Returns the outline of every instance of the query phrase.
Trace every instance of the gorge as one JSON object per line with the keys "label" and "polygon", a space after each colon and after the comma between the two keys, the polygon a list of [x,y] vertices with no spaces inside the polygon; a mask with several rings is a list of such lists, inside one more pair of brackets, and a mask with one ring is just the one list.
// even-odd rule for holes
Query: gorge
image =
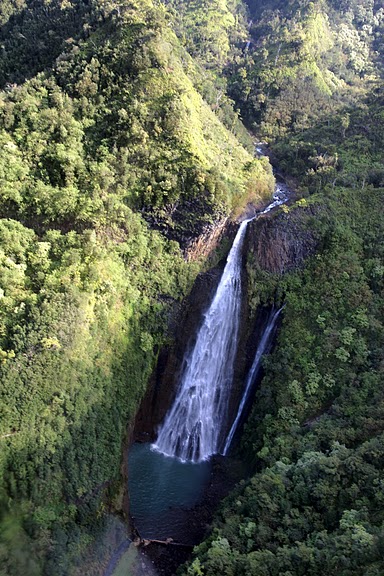
{"label": "gorge", "polygon": [[[1,0],[0,17],[0,576],[132,576],[138,570],[178,576],[324,576],[381,576],[384,572],[384,213],[384,82],[384,0]],[[130,513],[143,535],[174,537],[174,544],[148,545],[146,558],[130,542]],[[224,287],[226,261],[241,219],[252,219],[242,228],[241,249],[229,264],[237,279]],[[286,193],[278,174],[289,174],[290,202],[258,212],[271,201],[275,183],[272,166],[278,167],[276,193]],[[224,385],[224,394],[207,392],[209,378]],[[224,363],[204,345],[208,340],[223,350]],[[171,457],[150,448],[158,443]],[[199,388],[191,381],[191,372],[198,374]],[[202,424],[212,418],[213,434]]]}
{"label": "gorge", "polygon": [[[246,403],[251,401],[250,397],[263,354],[268,351],[275,326],[282,308],[277,310],[272,308],[265,323],[258,328],[258,344],[252,364],[243,387],[234,422],[229,421],[229,414],[235,413],[229,407],[233,394],[235,359],[238,355],[238,334],[243,299],[242,286],[244,272],[242,264],[244,260],[243,246],[248,224],[259,216],[254,216],[240,224],[227,258],[221,277],[211,303],[206,303],[206,308],[196,334],[189,337],[195,344],[187,347],[181,366],[179,381],[175,383],[175,398],[159,427],[155,443],[134,444],[129,450],[128,463],[128,478],[130,509],[135,529],[142,539],[166,541],[170,537],[173,541],[191,545],[198,543],[202,533],[198,526],[196,530],[190,528],[192,518],[188,512],[200,503],[209,483],[211,491],[215,489],[215,479],[212,475],[212,456],[218,454],[227,455],[243,414]],[[289,200],[290,192],[286,186],[277,183],[272,202],[258,213],[263,216]],[[147,402],[144,409],[149,422],[151,407]],[[163,569],[162,574],[168,573]]]}
{"label": "gorge", "polygon": [[[238,346],[238,335],[242,297],[242,279],[243,245],[248,223],[258,217],[242,220],[235,237],[213,300],[203,315],[203,320],[197,334],[195,343],[191,352],[185,352],[175,399],[158,431],[157,438],[152,448],[167,456],[178,458],[182,461],[200,462],[215,454],[227,452],[237,426],[248,392],[251,386],[262,355],[269,342],[269,336],[274,327],[278,313],[272,313],[260,341],[256,356],[248,377],[238,414],[232,426],[228,421],[228,405],[231,397],[234,373],[234,364]],[[272,201],[258,214],[263,215],[283,204],[289,199],[290,193],[286,186],[277,183]]]}

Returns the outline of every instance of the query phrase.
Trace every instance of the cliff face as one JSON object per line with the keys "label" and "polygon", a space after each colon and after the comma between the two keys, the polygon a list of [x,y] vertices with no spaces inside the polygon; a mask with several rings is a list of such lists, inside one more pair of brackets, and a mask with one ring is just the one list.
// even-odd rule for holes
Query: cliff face
{"label": "cliff face", "polygon": [[136,417],[134,440],[141,441],[151,441],[155,439],[158,427],[172,403],[174,398],[182,369],[184,358],[193,347],[196,336],[203,319],[203,315],[213,298],[222,273],[224,262],[222,266],[218,266],[207,272],[199,275],[190,294],[184,301],[176,312],[173,324],[170,328],[171,344],[160,351],[156,368],[150,380],[146,393]]}
{"label": "cliff face", "polygon": [[193,261],[202,258],[207,258],[212,251],[217,248],[224,235],[229,233],[229,231],[234,227],[229,224],[229,218],[224,218],[211,225],[207,225],[202,234],[193,240],[189,242],[186,251],[186,256],[188,261]]}
{"label": "cliff face", "polygon": [[313,223],[319,211],[316,207],[311,206],[306,208],[297,208],[286,213],[280,210],[270,216],[266,215],[250,223],[245,249],[250,255],[250,260],[258,269],[274,274],[283,274],[302,266],[306,258],[315,252],[318,240],[313,228]]}
{"label": "cliff face", "polygon": [[[242,306],[238,347],[235,369],[232,400],[229,415],[229,421],[233,421],[242,396],[245,382],[269,319],[272,306],[271,304],[260,305],[254,310],[251,305],[252,289],[250,275],[258,271],[266,272],[272,275],[281,275],[299,268],[303,266],[306,259],[315,252],[318,245],[318,238],[313,228],[313,222],[319,212],[318,208],[309,207],[292,209],[288,212],[278,209],[249,223],[244,245],[243,258],[243,287]],[[266,350],[267,353],[274,344],[275,336],[279,328],[279,319],[272,333],[270,343]],[[263,376],[262,368],[256,376],[253,386],[257,387]],[[274,294],[271,290],[270,301],[274,301]],[[244,419],[248,413],[245,409]]]}

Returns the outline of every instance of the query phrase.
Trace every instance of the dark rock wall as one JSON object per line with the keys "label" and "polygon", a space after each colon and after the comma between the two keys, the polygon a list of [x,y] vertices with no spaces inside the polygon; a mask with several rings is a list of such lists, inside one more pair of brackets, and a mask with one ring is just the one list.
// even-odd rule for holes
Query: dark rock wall
{"label": "dark rock wall", "polygon": [[202,258],[204,259],[208,257],[211,252],[218,246],[223,236],[233,229],[233,225],[230,223],[228,218],[224,218],[214,224],[215,225],[208,225],[201,235],[190,241],[185,251],[187,260],[193,261]]}
{"label": "dark rock wall", "polygon": [[[249,303],[247,268],[246,263],[257,269],[276,275],[281,275],[299,268],[303,266],[306,258],[314,253],[318,244],[318,238],[314,228],[314,223],[319,211],[319,207],[293,208],[287,213],[280,208],[251,222],[248,227],[243,250],[243,292],[238,347],[235,368],[232,398],[229,409],[228,420],[228,428],[236,416],[238,407],[241,400],[246,379],[253,362],[256,352],[268,322],[273,306],[270,304],[260,305],[254,312]],[[269,348],[273,346],[282,319],[280,315],[271,337]],[[256,376],[253,389],[257,387],[264,374],[262,368]],[[243,417],[244,422],[251,407],[245,407]],[[274,293],[269,300],[273,301]]]}
{"label": "dark rock wall", "polygon": [[157,365],[149,383],[147,391],[136,418],[134,440],[139,441],[151,441],[155,439],[158,427],[172,403],[175,396],[180,376],[183,370],[183,363],[186,355],[193,347],[199,329],[203,320],[203,315],[210,305],[221,277],[225,262],[205,273],[199,275],[190,294],[182,304],[176,315],[176,319],[171,330],[171,344],[160,351]]}
{"label": "dark rock wall", "polygon": [[318,239],[314,227],[314,223],[319,212],[319,207],[312,206],[305,208],[296,208],[286,213],[280,209],[271,215],[265,215],[250,223],[245,248],[245,253],[250,253],[257,268],[275,274],[282,274],[301,267],[307,257],[314,253],[318,244]]}

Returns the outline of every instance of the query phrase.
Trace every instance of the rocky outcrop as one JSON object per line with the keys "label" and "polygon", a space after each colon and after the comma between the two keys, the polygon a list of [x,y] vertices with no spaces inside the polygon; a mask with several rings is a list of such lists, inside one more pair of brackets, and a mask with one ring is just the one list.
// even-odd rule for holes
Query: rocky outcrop
{"label": "rocky outcrop", "polygon": [[266,215],[250,223],[246,243],[246,251],[249,255],[249,261],[253,259],[255,266],[267,272],[278,274],[282,274],[301,267],[307,257],[314,253],[318,244],[318,236],[314,230],[313,223],[319,211],[318,207],[311,206],[304,208],[296,208],[286,212],[280,209],[271,215]]}
{"label": "rocky outcrop", "polygon": [[[319,207],[291,208],[286,212],[280,208],[249,223],[243,251],[244,264],[243,293],[238,348],[236,360],[231,404],[229,410],[229,422],[234,420],[243,392],[244,384],[254,359],[256,351],[268,322],[272,308],[271,304],[258,307],[255,312],[250,305],[250,297],[248,293],[247,271],[250,267],[274,274],[280,275],[304,266],[305,259],[315,252],[319,241],[318,236],[314,231],[313,223],[319,212]],[[269,348],[272,348],[281,320],[281,316],[277,322],[271,337]],[[253,388],[257,387],[263,376],[262,368],[255,378]],[[247,407],[244,412],[243,421],[247,418]],[[274,293],[270,294],[270,301],[274,301]]]}
{"label": "rocky outcrop", "polygon": [[192,261],[202,258],[207,258],[211,252],[217,248],[224,235],[226,235],[233,227],[228,218],[224,218],[212,225],[207,225],[202,234],[189,242],[185,251],[187,260]]}

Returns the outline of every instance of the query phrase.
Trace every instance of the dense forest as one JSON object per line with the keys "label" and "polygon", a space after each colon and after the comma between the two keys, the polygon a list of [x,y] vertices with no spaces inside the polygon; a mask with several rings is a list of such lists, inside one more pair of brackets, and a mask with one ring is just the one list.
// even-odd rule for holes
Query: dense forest
{"label": "dense forest", "polygon": [[272,220],[300,219],[316,239],[317,250],[301,268],[282,274],[265,271],[251,248],[247,256],[248,297],[253,308],[273,302],[286,303],[275,350],[265,361],[265,374],[236,452],[251,465],[252,473],[223,503],[208,539],[196,549],[193,561],[181,570],[195,575],[381,575],[384,571],[384,396],[382,392],[384,357],[384,222],[383,59],[384,3],[380,0],[248,0],[2,0],[0,10],[0,576],[73,576],[85,571],[81,562],[105,527],[110,510],[122,514],[122,451],[160,348],[169,337],[167,328],[176,306],[190,290],[197,273],[208,264],[187,258],[193,240],[228,217],[234,219],[249,201],[259,205],[270,196],[275,181],[267,158],[253,158],[253,138],[266,139],[281,170],[291,176],[296,186],[296,202],[277,211]]}
{"label": "dense forest", "polygon": [[297,179],[299,201],[271,217],[287,223],[294,219],[316,238],[318,249],[302,268],[283,275],[264,270],[255,251],[250,250],[247,259],[249,297],[254,308],[275,299],[285,303],[284,318],[273,354],[264,362],[265,376],[258,390],[238,451],[252,465],[254,473],[227,498],[215,520],[211,537],[196,549],[194,562],[184,570],[187,574],[266,575],[271,576],[340,574],[346,576],[381,575],[384,571],[383,457],[384,453],[383,338],[384,155],[383,120],[382,39],[384,6],[382,2],[347,2],[248,2],[253,19],[246,59],[235,58],[226,69],[229,91],[241,110],[247,125],[269,141],[280,169]]}
{"label": "dense forest", "polygon": [[[253,159],[252,142],[226,94],[220,107],[215,104],[222,89],[219,79],[193,59],[173,29],[171,11],[160,4],[147,1],[91,1],[34,0],[1,3],[0,54],[0,217],[0,370],[1,374],[0,427],[0,573],[6,575],[72,575],[82,556],[102,530],[108,510],[122,511],[122,448],[166,332],[170,311],[189,290],[202,262],[186,262],[185,255],[194,238],[250,201],[259,202],[271,194],[274,179],[268,162]],[[231,25],[224,35],[238,27],[230,12]],[[226,52],[216,58],[226,59]]]}

